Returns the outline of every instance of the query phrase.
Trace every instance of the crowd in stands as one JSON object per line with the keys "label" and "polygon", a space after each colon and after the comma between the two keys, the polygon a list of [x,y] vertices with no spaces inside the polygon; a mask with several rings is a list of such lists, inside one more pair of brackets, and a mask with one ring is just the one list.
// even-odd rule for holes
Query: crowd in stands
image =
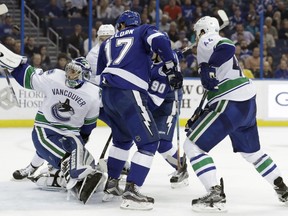
{"label": "crowd in stands", "polygon": [[[161,0],[159,11],[159,29],[167,33],[170,38],[173,48],[177,49],[181,49],[195,42],[195,35],[193,31],[193,24],[201,17],[206,15],[218,17],[217,12],[220,9],[225,10],[230,20],[229,26],[221,30],[220,34],[230,39],[235,43],[236,49],[236,55],[245,74],[251,78],[259,78],[262,74],[264,78],[271,78],[288,79],[288,2],[285,0],[226,0]],[[88,33],[88,19],[89,13],[88,0],[27,0],[26,4],[35,11],[41,19],[41,26],[45,35],[47,28],[52,27],[62,36],[61,53],[58,58],[57,66],[62,67],[64,59],[66,62],[70,57],[74,58],[78,55],[85,55],[89,52]],[[92,35],[92,46],[96,44],[97,30],[101,24],[114,24],[118,16],[124,11],[129,9],[138,12],[141,16],[142,23],[156,24],[156,0],[92,0],[93,7],[92,8],[93,26]],[[35,47],[35,38],[27,36],[25,39],[25,55],[29,56],[31,62],[34,66],[46,68],[55,67],[51,63],[45,46]],[[19,33],[13,29],[13,17],[9,14],[1,16],[0,25],[0,34],[2,42],[17,53],[20,51]],[[197,50],[194,48],[185,54],[185,58],[181,60],[180,64],[185,77],[198,77],[196,55]],[[263,41],[263,73],[260,73],[260,11],[264,12]],[[75,49],[67,49],[68,44],[72,45]],[[263,2],[262,7],[259,2]]]}

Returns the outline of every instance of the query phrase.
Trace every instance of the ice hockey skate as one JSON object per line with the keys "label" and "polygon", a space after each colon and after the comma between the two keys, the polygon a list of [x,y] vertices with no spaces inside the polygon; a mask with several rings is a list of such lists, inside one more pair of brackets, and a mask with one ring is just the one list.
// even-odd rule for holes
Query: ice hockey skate
{"label": "ice hockey skate", "polygon": [[126,185],[124,192],[122,196],[123,201],[122,202],[120,206],[122,209],[141,210],[149,210],[153,209],[154,202],[154,198],[150,197],[144,195],[139,192],[139,187],[133,183],[131,182],[127,182]]}
{"label": "ice hockey skate", "polygon": [[189,175],[187,171],[187,164],[185,163],[181,168],[177,170],[173,173],[171,179],[170,177],[171,188],[175,189],[176,188],[184,187],[189,185]]}
{"label": "ice hockey skate", "polygon": [[207,195],[197,199],[193,199],[192,202],[192,210],[196,212],[225,212],[227,211],[226,206],[226,196],[224,192],[224,189],[223,180],[221,177],[220,184],[221,185],[217,185],[210,188],[210,190]]}
{"label": "ice hockey skate", "polygon": [[122,190],[119,186],[119,183],[120,179],[115,179],[109,178],[106,183],[104,190],[104,195],[102,199],[103,202],[112,201],[114,199],[121,198],[121,197],[123,193],[123,188]]}
{"label": "ice hockey skate", "polygon": [[275,179],[274,183],[275,187],[274,188],[277,194],[279,200],[282,202],[286,203],[288,206],[288,189],[286,185],[283,181],[282,177],[277,177],[279,178]]}
{"label": "ice hockey skate", "polygon": [[30,163],[27,167],[19,170],[14,171],[13,174],[13,178],[16,180],[21,180],[27,178],[29,176],[31,176],[36,172],[39,167],[35,167],[31,164]]}

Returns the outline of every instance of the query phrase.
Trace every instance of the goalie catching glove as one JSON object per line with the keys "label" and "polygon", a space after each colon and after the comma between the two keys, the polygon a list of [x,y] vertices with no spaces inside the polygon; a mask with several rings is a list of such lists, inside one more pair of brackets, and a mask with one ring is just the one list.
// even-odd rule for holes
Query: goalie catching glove
{"label": "goalie catching glove", "polygon": [[0,67],[1,67],[8,70],[10,72],[14,70],[16,68],[21,64],[23,64],[27,63],[27,57],[19,55],[14,53],[3,45],[4,44],[0,44]]}
{"label": "goalie catching glove", "polygon": [[218,90],[218,86],[219,82],[216,78],[216,71],[214,67],[209,66],[209,64],[207,63],[201,63],[200,70],[201,82],[204,88],[210,91],[216,91]]}
{"label": "goalie catching glove", "polygon": [[172,62],[164,63],[166,64],[162,67],[162,71],[167,75],[169,82],[170,86],[174,89],[180,89],[182,87],[183,83],[183,77],[180,71],[178,71],[176,66],[174,62],[170,61]]}

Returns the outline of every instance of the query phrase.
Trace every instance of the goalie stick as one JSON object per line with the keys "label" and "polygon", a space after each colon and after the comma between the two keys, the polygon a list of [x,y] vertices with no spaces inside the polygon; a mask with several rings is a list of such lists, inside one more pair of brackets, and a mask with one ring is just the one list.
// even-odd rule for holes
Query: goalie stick
{"label": "goalie stick", "polygon": [[103,149],[98,162],[100,170],[104,172],[107,172],[107,163],[106,163],[104,158],[107,151],[109,145],[112,139],[112,133],[110,133],[110,134]]}
{"label": "goalie stick", "polygon": [[8,84],[8,86],[11,92],[11,94],[13,98],[13,103],[10,104],[14,104],[18,107],[20,107],[20,104],[16,96],[16,94],[10,80],[9,75],[9,71],[8,73],[7,69],[3,69],[2,75],[3,73],[5,77]]}
{"label": "goalie stick", "polygon": [[[219,10],[217,11],[218,15],[223,23],[222,24],[220,27],[220,31],[221,30],[227,26],[229,25],[229,19],[225,11],[221,9],[222,10]],[[198,42],[195,42],[189,46],[185,47],[182,51],[182,53],[184,53],[193,48],[197,43]]]}

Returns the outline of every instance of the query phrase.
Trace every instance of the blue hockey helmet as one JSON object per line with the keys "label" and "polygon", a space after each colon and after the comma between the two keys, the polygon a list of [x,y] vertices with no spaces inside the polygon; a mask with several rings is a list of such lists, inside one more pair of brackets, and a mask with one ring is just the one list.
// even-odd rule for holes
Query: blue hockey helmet
{"label": "blue hockey helmet", "polygon": [[120,15],[116,22],[116,27],[119,31],[120,25],[122,22],[126,27],[131,26],[139,26],[141,24],[141,20],[140,16],[138,12],[135,12],[130,10],[126,10]]}
{"label": "blue hockey helmet", "polygon": [[91,75],[92,71],[91,67],[89,63],[86,59],[85,57],[79,57],[74,59],[66,65],[65,69],[66,75],[66,80],[65,84],[69,87],[74,88],[83,83],[85,80],[89,80]]}

